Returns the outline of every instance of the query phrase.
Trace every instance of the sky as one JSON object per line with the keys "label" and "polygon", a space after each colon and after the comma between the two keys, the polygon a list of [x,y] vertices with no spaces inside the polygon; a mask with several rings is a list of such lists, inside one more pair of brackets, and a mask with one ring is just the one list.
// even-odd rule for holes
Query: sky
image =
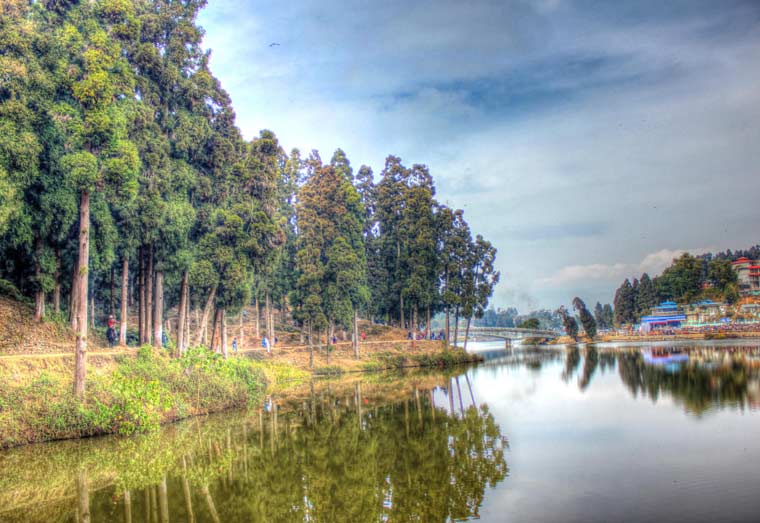
{"label": "sky", "polygon": [[579,296],[589,304],[611,302],[615,288],[627,277],[659,273],[680,253],[746,248],[759,242],[760,210],[760,2],[727,0],[617,1],[565,0],[295,1],[210,0],[199,21],[206,31],[204,44],[212,50],[211,69],[231,95],[241,130],[250,140],[262,129],[273,129],[285,149],[319,150],[325,160],[340,146],[355,168],[367,163],[378,176],[389,153],[400,156],[406,165],[427,163],[436,181],[438,200],[463,210],[470,227],[498,247],[497,265],[502,277],[491,302],[497,307],[515,306],[522,312],[538,308],[555,308]]}

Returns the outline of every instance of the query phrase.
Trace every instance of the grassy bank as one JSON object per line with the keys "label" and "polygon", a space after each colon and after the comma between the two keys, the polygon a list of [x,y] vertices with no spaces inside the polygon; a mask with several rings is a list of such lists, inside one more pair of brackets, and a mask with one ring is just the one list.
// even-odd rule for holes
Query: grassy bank
{"label": "grassy bank", "polygon": [[304,379],[308,374],[286,365],[257,361],[247,358],[224,358],[205,349],[193,349],[180,359],[173,359],[158,351],[143,346],[135,356],[126,355],[105,363],[93,363],[88,377],[86,401],[80,402],[73,398],[70,366],[43,361],[24,361],[11,365],[5,364],[0,370],[0,448],[48,440],[75,438],[111,433],[128,434],[154,430],[161,424],[192,416],[245,406],[259,401],[266,390],[281,387],[284,382]]}

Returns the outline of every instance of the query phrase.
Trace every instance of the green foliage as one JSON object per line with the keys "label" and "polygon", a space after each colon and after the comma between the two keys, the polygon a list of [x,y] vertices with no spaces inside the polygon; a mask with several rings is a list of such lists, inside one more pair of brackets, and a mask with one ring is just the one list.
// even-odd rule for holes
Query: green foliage
{"label": "green foliage", "polygon": [[563,325],[566,335],[573,339],[574,341],[578,341],[578,336],[579,330],[578,325],[576,320],[567,310],[564,306],[561,306],[557,312],[562,318]]}
{"label": "green foliage", "polygon": [[540,321],[536,318],[531,318],[521,322],[518,326],[518,328],[527,329],[540,329]]}
{"label": "green foliage", "polygon": [[[108,433],[128,434],[155,431],[160,424],[191,415],[218,411],[234,407],[242,407],[260,401],[267,382],[260,364],[243,357],[226,359],[205,349],[191,349],[182,358],[172,359],[148,346],[141,346],[136,357],[123,356],[112,373],[99,375],[90,380],[91,397],[84,402],[76,399],[70,392],[70,386],[44,373],[23,389],[0,389],[0,401],[2,408],[18,416],[18,422],[27,425],[31,432],[24,435],[32,441],[86,436]],[[298,379],[299,375],[292,372],[272,371],[274,375],[280,374],[281,379]],[[7,426],[3,432],[13,430],[14,426]]]}
{"label": "green foliage", "polygon": [[590,313],[585,304],[580,298],[576,297],[573,301],[573,308],[578,312],[581,324],[587,336],[592,340],[596,336],[597,330],[597,324],[592,314]]}

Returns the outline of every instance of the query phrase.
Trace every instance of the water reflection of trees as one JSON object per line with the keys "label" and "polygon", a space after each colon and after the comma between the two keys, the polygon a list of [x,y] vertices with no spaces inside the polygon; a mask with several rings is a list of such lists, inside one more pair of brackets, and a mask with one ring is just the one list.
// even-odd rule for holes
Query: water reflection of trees
{"label": "water reflection of trees", "polygon": [[3,472],[0,481],[0,521],[126,521],[133,522],[196,521],[447,521],[476,517],[486,489],[504,479],[508,471],[504,455],[505,442],[487,407],[469,408],[456,415],[434,405],[431,389],[412,388],[404,400],[385,405],[364,397],[361,384],[354,384],[350,390],[315,390],[296,407],[280,408],[275,401],[269,412],[261,411],[249,416],[228,416],[201,422],[195,420],[152,436],[133,438],[112,438],[47,446],[40,456],[25,448],[0,456]]}
{"label": "water reflection of trees", "polygon": [[618,359],[618,369],[622,381],[635,396],[642,395],[656,401],[664,392],[670,394],[676,402],[682,403],[687,411],[700,415],[712,408],[720,408],[728,406],[743,408],[751,401],[748,395],[748,385],[751,379],[758,380],[757,371],[749,367],[745,362],[736,360],[726,365],[712,367],[694,363],[685,364],[677,369],[665,366],[646,364],[640,353],[624,353]]}

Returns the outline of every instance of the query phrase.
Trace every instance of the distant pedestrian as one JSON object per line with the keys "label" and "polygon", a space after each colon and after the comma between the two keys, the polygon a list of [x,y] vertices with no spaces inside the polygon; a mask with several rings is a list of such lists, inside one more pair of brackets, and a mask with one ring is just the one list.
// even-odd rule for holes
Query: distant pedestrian
{"label": "distant pedestrian", "polygon": [[332,344],[335,345],[337,344],[337,338],[334,334],[332,337]]}
{"label": "distant pedestrian", "polygon": [[108,343],[110,348],[113,348],[116,340],[115,324],[115,320],[113,315],[109,315],[107,323],[107,330],[106,335]]}
{"label": "distant pedestrian", "polygon": [[238,345],[237,338],[235,337],[233,337],[232,344],[232,348],[233,352],[237,353],[238,349]]}
{"label": "distant pedestrian", "polygon": [[270,352],[269,345],[269,341],[267,337],[265,335],[262,339],[262,348],[263,348],[269,352]]}
{"label": "distant pedestrian", "polygon": [[366,332],[362,331],[361,334],[361,341],[366,341]]}

